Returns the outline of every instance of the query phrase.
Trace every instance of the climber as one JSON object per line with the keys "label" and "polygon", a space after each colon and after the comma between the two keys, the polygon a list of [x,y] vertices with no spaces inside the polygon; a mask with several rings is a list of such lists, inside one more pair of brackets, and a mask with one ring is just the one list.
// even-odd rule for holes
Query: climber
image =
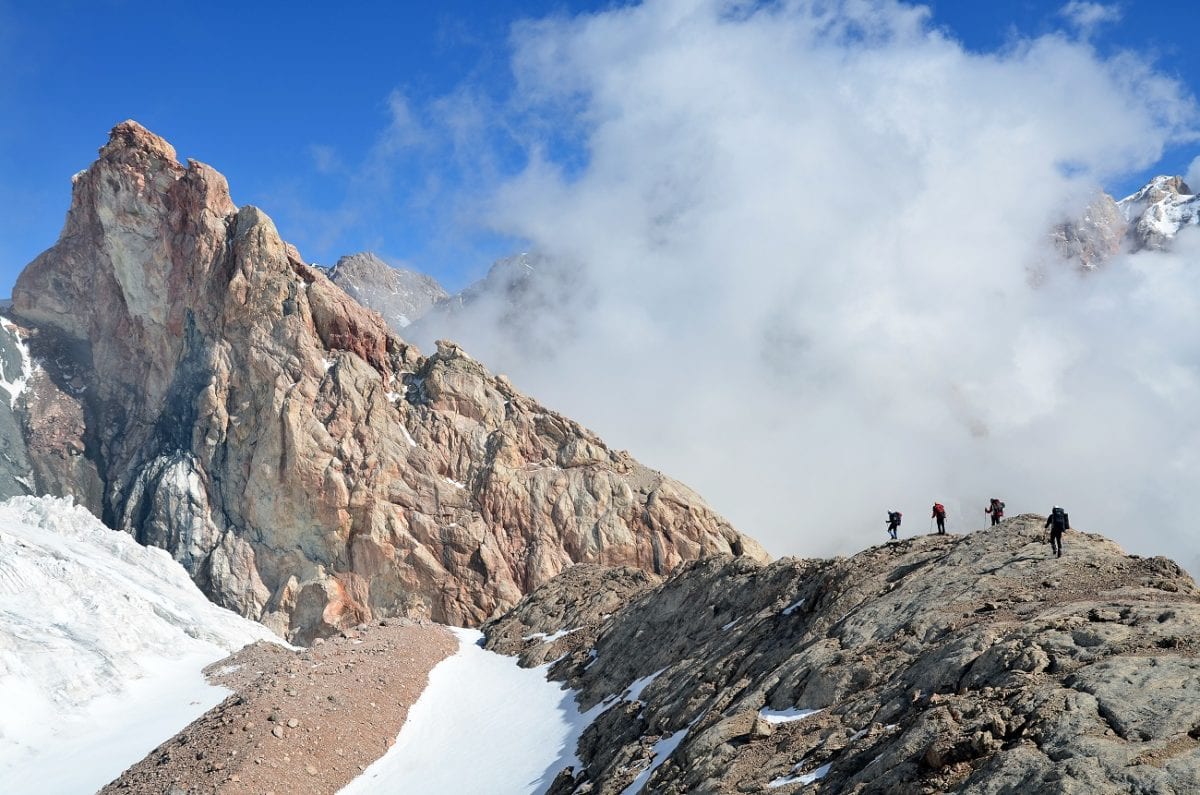
{"label": "climber", "polygon": [[936,519],[938,531],[939,534],[945,534],[945,530],[946,510],[942,504],[935,502],[932,507],[932,518]]}
{"label": "climber", "polygon": [[1046,521],[1045,526],[1050,529],[1050,541],[1052,548],[1052,552],[1055,552],[1057,557],[1061,557],[1062,553],[1062,536],[1064,531],[1070,527],[1069,518],[1065,510],[1059,506],[1054,506]]}
{"label": "climber", "polygon": [[992,526],[998,525],[1003,517],[1005,503],[997,498],[991,498],[989,507],[985,509],[985,513],[990,514]]}
{"label": "climber", "polygon": [[897,530],[901,523],[902,514],[898,511],[888,511],[887,530],[892,540],[898,540]]}

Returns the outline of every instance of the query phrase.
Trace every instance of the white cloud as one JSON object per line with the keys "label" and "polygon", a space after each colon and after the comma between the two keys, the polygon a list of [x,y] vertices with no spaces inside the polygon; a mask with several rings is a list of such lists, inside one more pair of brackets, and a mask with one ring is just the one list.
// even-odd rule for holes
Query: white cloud
{"label": "white cloud", "polygon": [[1185,175],[1185,180],[1192,191],[1200,191],[1200,157],[1197,157],[1191,161]]}
{"label": "white cloud", "polygon": [[1080,32],[1085,38],[1089,37],[1096,28],[1104,24],[1118,22],[1122,16],[1122,12],[1119,6],[1115,4],[1107,4],[1082,0],[1071,0],[1060,9],[1059,15]]}
{"label": "white cloud", "polygon": [[1200,475],[1200,421],[1196,417],[1200,347],[1191,312],[1200,290],[1199,241],[1182,240],[1178,252],[1125,258],[1087,279],[1060,265],[1048,247],[1047,229],[1106,180],[1151,165],[1196,115],[1178,87],[1129,55],[1106,62],[1087,46],[1055,35],[1019,43],[998,54],[972,54],[930,28],[928,12],[887,0],[756,5],[669,0],[522,26],[514,37],[517,92],[510,105],[527,129],[579,131],[589,152],[586,165],[564,164],[533,140],[528,167],[497,189],[491,204],[494,227],[575,268],[586,300],[562,299],[523,319],[546,345],[533,357],[512,344],[510,329],[485,323],[457,330],[467,349],[549,405],[566,411],[648,463],[684,480],[776,554],[831,554],[881,542],[885,510],[904,510],[908,532],[924,530],[933,500],[947,504],[952,530],[980,527],[987,497],[1002,496],[1013,513],[1066,505],[1078,527],[1112,534],[1139,553],[1191,554],[1192,490]]}

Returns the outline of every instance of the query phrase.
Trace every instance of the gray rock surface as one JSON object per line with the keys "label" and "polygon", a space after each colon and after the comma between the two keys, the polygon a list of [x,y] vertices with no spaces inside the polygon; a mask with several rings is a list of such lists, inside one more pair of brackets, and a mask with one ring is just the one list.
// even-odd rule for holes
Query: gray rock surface
{"label": "gray rock surface", "polygon": [[1093,269],[1121,250],[1130,226],[1116,201],[1108,194],[1100,194],[1085,210],[1081,217],[1060,224],[1053,229],[1052,238],[1057,249],[1064,258],[1077,261],[1086,269]]}
{"label": "gray rock surface", "polygon": [[[561,773],[552,792],[619,793],[642,775],[645,792],[1014,793],[1184,793],[1200,791],[1200,597],[1192,580],[1169,559],[1137,559],[1100,536],[1068,530],[1062,559],[1051,557],[1041,517],[1024,515],[969,535],[923,536],[866,550],[846,560],[780,560],[768,565],[745,559],[713,559],[687,564],[659,585],[627,582],[629,603],[607,616],[609,604],[582,607],[569,616],[555,606],[578,590],[580,576],[570,569],[526,598],[503,619],[484,626],[492,648],[521,655],[527,665],[564,655],[550,673],[579,691],[581,708],[604,708],[579,742],[583,769]],[[772,724],[770,711],[821,710],[802,718]],[[582,626],[549,644],[537,635]]]}
{"label": "gray rock surface", "polygon": [[399,332],[426,313],[434,304],[449,297],[435,278],[410,269],[391,266],[373,253],[363,252],[343,257],[328,271],[329,279],[362,305],[380,313],[391,328]]}

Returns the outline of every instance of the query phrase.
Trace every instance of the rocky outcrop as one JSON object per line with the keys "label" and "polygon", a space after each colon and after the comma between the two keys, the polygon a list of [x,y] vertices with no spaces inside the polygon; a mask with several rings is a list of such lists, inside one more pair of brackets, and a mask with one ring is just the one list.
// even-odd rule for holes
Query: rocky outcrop
{"label": "rocky outcrop", "polygon": [[748,559],[712,559],[690,564],[658,586],[630,583],[628,604],[618,610],[600,602],[565,616],[556,605],[597,573],[570,569],[528,597],[503,619],[484,626],[491,648],[522,655],[528,663],[559,658],[550,675],[570,684],[593,719],[578,748],[582,769],[563,771],[551,792],[597,793],[644,792],[829,792],[833,793],[1192,792],[1200,788],[1200,602],[1194,582],[1168,559],[1130,556],[1102,537],[1069,530],[1063,558],[1051,557],[1041,517],[1025,515],[968,536],[930,535],[870,549],[846,560],[780,560],[768,566]]}
{"label": "rocky outcrop", "polygon": [[[47,398],[31,408],[27,439],[39,490],[72,493],[111,525],[172,553],[214,600],[301,642],[373,618],[397,615],[471,625],[507,607],[575,561],[630,565],[662,573],[693,557],[727,553],[766,556],[683,485],[639,464],[577,424],[537,404],[448,342],[427,358],[389,331],[381,316],[360,306],[281,239],[269,217],[256,207],[235,207],[223,176],[196,160],[180,165],[171,146],[132,121],[116,126],[98,161],[75,178],[71,207],[60,241],[30,264],[15,284],[13,313],[26,332]],[[71,460],[70,466],[38,466],[55,455]]]}
{"label": "rocky outcrop", "polygon": [[327,273],[331,281],[364,306],[380,313],[393,330],[400,331],[422,316],[436,303],[449,297],[434,277],[409,269],[393,267],[372,253],[364,252],[342,257]]}
{"label": "rocky outcrop", "polygon": [[1059,224],[1052,232],[1053,243],[1064,258],[1078,262],[1085,269],[1093,269],[1121,251],[1129,225],[1117,203],[1108,194],[1101,194],[1085,210],[1081,217]]}

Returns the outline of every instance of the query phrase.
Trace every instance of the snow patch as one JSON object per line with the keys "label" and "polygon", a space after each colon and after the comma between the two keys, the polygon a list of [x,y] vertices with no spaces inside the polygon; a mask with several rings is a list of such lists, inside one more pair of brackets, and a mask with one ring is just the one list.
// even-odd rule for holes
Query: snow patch
{"label": "snow patch", "polygon": [[402,424],[400,424],[400,428],[406,440],[410,446],[414,447],[418,446],[414,439],[411,435],[407,428]]}
{"label": "snow patch", "polygon": [[769,723],[776,724],[791,722],[805,718],[823,711],[823,708],[819,709],[809,709],[791,708],[783,710],[775,710],[764,708],[759,711],[760,716]]}
{"label": "snow patch", "polygon": [[[799,775],[790,775],[774,779],[767,785],[772,788],[777,788],[787,784],[796,783],[803,785],[810,784],[825,777],[828,773],[831,767],[831,763],[828,763],[810,772]],[[805,760],[802,761],[792,768],[793,773],[805,764]]]}
{"label": "snow patch", "polygon": [[0,358],[0,386],[9,394],[10,408],[15,408],[18,399],[25,389],[33,372],[33,363],[28,347],[22,339],[15,325],[6,318],[0,318],[0,326],[11,335],[14,345],[21,357],[19,371],[13,373],[9,372]]}
{"label": "snow patch", "polygon": [[560,630],[550,634],[539,632],[523,637],[523,641],[537,640],[545,643],[549,643],[580,630],[583,627],[571,628],[573,629]]}
{"label": "snow patch", "polygon": [[683,741],[693,725],[706,713],[702,712],[684,728],[656,742],[652,752],[652,763],[645,769],[622,791],[621,795],[635,795],[640,792],[656,770],[677,748]]}
{"label": "snow patch", "polygon": [[453,629],[460,643],[458,652],[439,663],[430,673],[428,685],[412,708],[392,748],[343,789],[340,795],[376,795],[381,792],[412,793],[458,792],[519,793],[544,792],[563,767],[580,764],[575,752],[581,732],[613,702],[605,701],[585,713],[578,712],[574,692],[546,679],[547,665],[522,670],[514,658],[486,651],[479,644],[483,634],[473,630]]}
{"label": "snow patch", "polygon": [[801,598],[787,607],[782,611],[782,615],[788,616],[792,614],[804,604],[805,599]]}
{"label": "snow patch", "polygon": [[623,700],[633,702],[640,701],[642,692],[662,673],[667,669],[665,667],[649,675],[639,679],[632,683],[626,690],[622,697]]}

